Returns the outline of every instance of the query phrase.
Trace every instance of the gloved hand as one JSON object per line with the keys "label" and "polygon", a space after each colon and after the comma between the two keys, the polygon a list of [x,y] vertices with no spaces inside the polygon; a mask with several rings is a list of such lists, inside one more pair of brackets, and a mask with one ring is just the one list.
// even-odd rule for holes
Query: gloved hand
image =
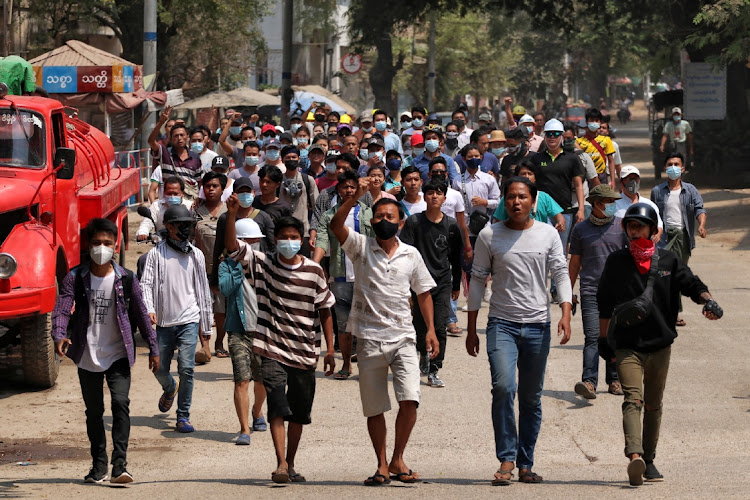
{"label": "gloved hand", "polygon": [[714,299],[709,299],[704,305],[703,310],[703,314],[709,319],[720,319],[723,315],[723,310]]}
{"label": "gloved hand", "polygon": [[606,362],[610,362],[615,360],[616,356],[614,351],[610,346],[606,337],[598,337],[598,352],[601,358]]}

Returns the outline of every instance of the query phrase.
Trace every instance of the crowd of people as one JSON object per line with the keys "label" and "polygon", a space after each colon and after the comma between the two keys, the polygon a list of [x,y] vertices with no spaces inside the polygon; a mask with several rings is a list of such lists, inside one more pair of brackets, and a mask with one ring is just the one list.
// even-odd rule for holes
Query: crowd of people
{"label": "crowd of people", "polygon": [[[477,317],[483,302],[489,307],[486,337],[492,388],[492,419],[499,467],[491,484],[509,485],[516,468],[523,484],[544,481],[533,469],[535,445],[542,421],[541,397],[551,338],[551,303],[562,308],[557,330],[562,345],[571,338],[571,318],[580,303],[584,337],[581,380],[572,389],[588,401],[597,398],[599,357],[603,358],[608,393],[623,397],[623,419],[630,485],[664,479],[654,465],[671,344],[682,324],[680,293],[704,305],[704,316],[716,320],[723,314],[703,283],[686,267],[697,234],[706,237],[706,213],[698,189],[683,180],[684,155],[668,154],[664,168],[669,180],[653,188],[650,199],[640,195],[640,170],[623,162],[608,122],[596,108],[587,110],[585,128],[530,113],[506,99],[505,127],[497,128],[485,112],[472,130],[466,107],[455,109],[448,124],[419,105],[391,119],[383,110],[365,111],[356,120],[315,102],[309,111],[293,113],[289,129],[229,109],[220,123],[188,127],[165,109],[149,139],[154,165],[146,214],[135,237],[156,245],[139,259],[137,275],[113,261],[118,232],[111,220],[94,219],[87,229],[91,260],[72,270],[63,281],[53,316],[53,336],[59,353],[76,362],[84,400],[93,464],[85,482],[103,482],[108,476],[102,389],[105,378],[112,394],[112,483],[132,482],[127,466],[130,370],[135,360],[133,334],[138,329],[150,348],[149,365],[162,389],[158,411],[168,413],[176,400],[177,432],[194,432],[190,414],[195,364],[230,357],[233,369],[234,399],[240,430],[236,445],[250,445],[252,432],[270,430],[278,462],[270,478],[277,483],[306,481],[294,466],[304,426],[310,424],[322,338],[325,375],[345,382],[357,370],[363,412],[377,460],[376,472],[363,483],[369,486],[421,480],[403,458],[419,407],[421,376],[434,388],[442,388],[448,337],[463,335],[457,316],[462,287],[468,314],[465,348],[472,357],[478,355]],[[386,448],[389,370],[398,406],[394,448],[389,459]],[[169,372],[176,351],[178,378]],[[340,351],[343,365],[336,371],[335,351]],[[580,279],[580,298],[572,288]]]}

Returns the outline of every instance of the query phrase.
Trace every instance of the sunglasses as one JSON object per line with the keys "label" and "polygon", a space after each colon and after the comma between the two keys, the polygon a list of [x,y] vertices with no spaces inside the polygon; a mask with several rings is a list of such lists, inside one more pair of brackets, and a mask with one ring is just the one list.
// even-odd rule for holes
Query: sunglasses
{"label": "sunglasses", "polygon": [[545,132],[545,136],[547,137],[554,138],[560,137],[563,133],[564,132],[555,131],[551,131],[549,132]]}
{"label": "sunglasses", "polygon": [[439,170],[433,169],[431,172],[432,175],[446,174],[448,172],[445,170]]}

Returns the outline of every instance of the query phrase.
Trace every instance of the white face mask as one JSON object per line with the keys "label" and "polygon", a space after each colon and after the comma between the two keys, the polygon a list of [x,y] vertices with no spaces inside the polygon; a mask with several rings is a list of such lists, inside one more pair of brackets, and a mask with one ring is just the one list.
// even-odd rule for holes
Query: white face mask
{"label": "white face mask", "polygon": [[100,245],[91,247],[90,252],[90,256],[93,262],[99,265],[103,265],[110,261],[113,257],[114,253],[114,249],[110,247],[104,245]]}

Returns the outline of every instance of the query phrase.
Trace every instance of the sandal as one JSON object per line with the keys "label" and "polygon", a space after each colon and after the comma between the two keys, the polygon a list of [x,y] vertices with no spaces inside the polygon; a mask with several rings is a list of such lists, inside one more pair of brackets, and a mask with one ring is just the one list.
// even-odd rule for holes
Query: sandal
{"label": "sandal", "polygon": [[525,469],[523,470],[519,470],[519,482],[528,483],[543,483],[543,478],[530,470],[531,469]]}
{"label": "sandal", "polygon": [[306,478],[300,474],[296,472],[292,467],[288,472],[289,472],[289,476],[290,482],[295,483],[302,482],[306,482]]}
{"label": "sandal", "polygon": [[271,480],[275,483],[280,483],[278,484],[286,483],[290,482],[290,475],[288,470],[283,468],[277,468],[272,474]]}
{"label": "sandal", "polygon": [[414,473],[411,469],[407,472],[401,472],[390,475],[390,478],[397,481],[405,483],[410,484],[418,482],[421,482],[421,480],[416,473]]}
{"label": "sandal", "polygon": [[333,377],[337,380],[345,380],[349,378],[351,374],[349,371],[343,370],[339,370]]}
{"label": "sandal", "polygon": [[511,484],[511,481],[514,475],[511,469],[506,470],[498,469],[491,484],[494,486],[507,486]]}
{"label": "sandal", "polygon": [[686,326],[686,322],[682,318],[678,318],[675,324],[675,326],[679,327],[683,327]]}
{"label": "sandal", "polygon": [[463,329],[457,326],[454,326],[447,328],[447,333],[452,336],[460,336],[463,331]]}
{"label": "sandal", "polygon": [[217,349],[215,352],[215,357],[220,358],[227,358],[230,356],[228,351],[223,349]]}
{"label": "sandal", "polygon": [[364,486],[378,486],[390,484],[391,480],[385,476],[378,473],[374,475],[367,478],[364,482]]}

